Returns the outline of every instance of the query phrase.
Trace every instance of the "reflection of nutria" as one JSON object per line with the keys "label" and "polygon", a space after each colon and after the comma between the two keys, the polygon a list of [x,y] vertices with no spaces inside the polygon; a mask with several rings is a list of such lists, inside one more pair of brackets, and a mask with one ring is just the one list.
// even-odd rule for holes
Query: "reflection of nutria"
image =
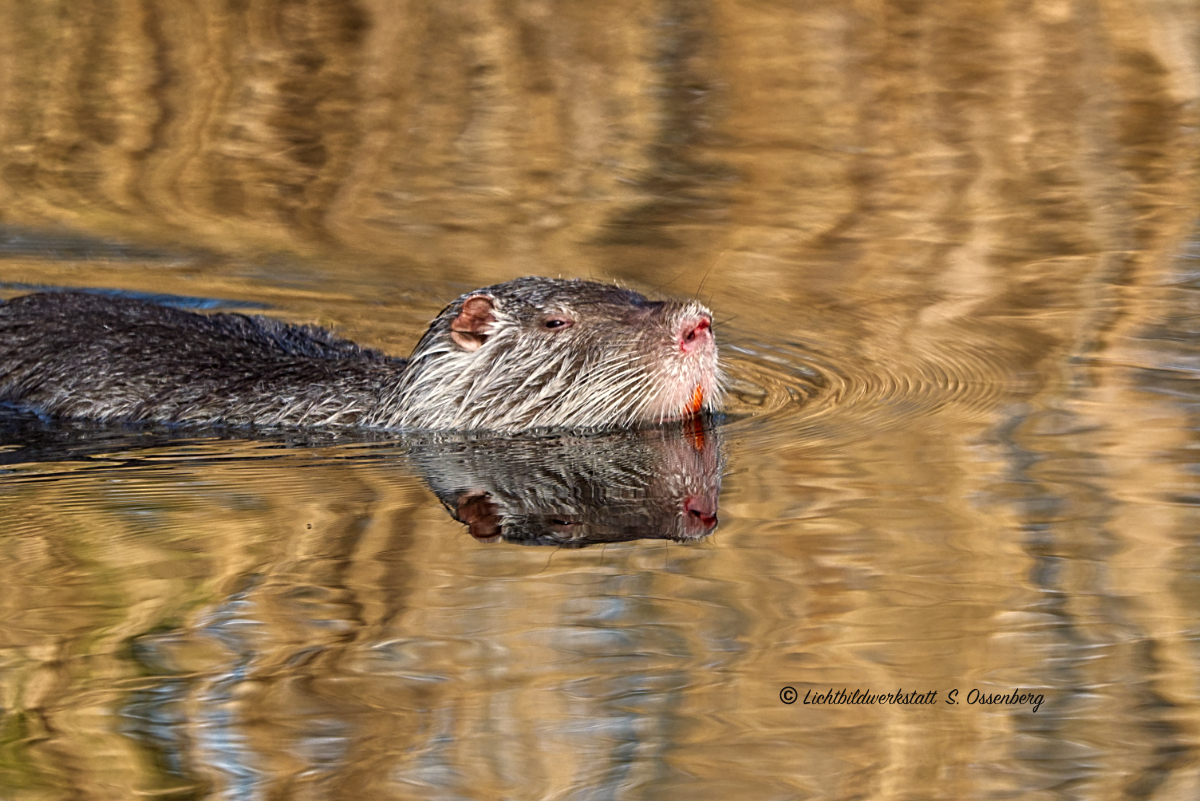
{"label": "reflection of nutria", "polygon": [[581,436],[495,438],[446,433],[414,435],[406,442],[408,458],[453,516],[478,540],[570,547],[645,539],[697,542],[711,535],[717,526],[718,500],[724,462],[719,429],[706,427],[701,421],[693,420],[654,428]]}
{"label": "reflection of nutria", "polygon": [[105,420],[180,422],[208,424],[515,430],[543,427],[612,428],[677,419],[717,406],[721,384],[709,310],[693,302],[653,302],[632,291],[593,282],[530,277],[485,288],[459,298],[438,315],[406,361],[337,338],[325,330],[236,314],[203,315],[134,300],[76,292],[22,296],[0,305],[0,401],[51,416]]}

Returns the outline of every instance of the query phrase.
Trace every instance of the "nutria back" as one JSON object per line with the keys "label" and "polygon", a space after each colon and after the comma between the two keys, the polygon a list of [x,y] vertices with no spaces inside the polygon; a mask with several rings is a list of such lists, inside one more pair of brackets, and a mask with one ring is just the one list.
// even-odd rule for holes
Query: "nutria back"
{"label": "nutria back", "polygon": [[288,325],[268,318],[229,314],[203,315],[136,300],[83,293],[56,293],[18,297],[0,306],[0,399],[48,415],[101,420],[180,422],[244,425],[354,425],[369,408],[364,399],[379,397],[400,379],[406,363],[337,338],[317,327]]}
{"label": "nutria back", "polygon": [[514,431],[539,427],[610,428],[681,418],[717,406],[721,389],[710,313],[697,303],[653,302],[632,291],[593,282],[525,277],[465,294],[438,314],[407,361],[355,344],[314,326],[291,325],[263,317],[228,313],[205,315],[126,298],[71,292],[22,296],[0,305],[0,401],[45,415],[100,420],[260,426],[321,426]]}

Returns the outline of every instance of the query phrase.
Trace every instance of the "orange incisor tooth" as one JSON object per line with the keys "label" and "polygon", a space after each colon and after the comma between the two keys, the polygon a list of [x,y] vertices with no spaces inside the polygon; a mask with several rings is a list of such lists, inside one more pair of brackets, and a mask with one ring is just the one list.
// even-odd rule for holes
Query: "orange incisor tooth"
{"label": "orange incisor tooth", "polygon": [[696,414],[701,410],[704,400],[704,396],[703,387],[698,384],[695,388],[691,401],[686,410],[689,414]]}

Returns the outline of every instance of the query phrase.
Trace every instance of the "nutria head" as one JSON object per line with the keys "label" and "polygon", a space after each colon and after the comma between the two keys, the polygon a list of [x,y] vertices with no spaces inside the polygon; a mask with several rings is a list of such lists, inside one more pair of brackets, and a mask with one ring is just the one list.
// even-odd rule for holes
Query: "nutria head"
{"label": "nutria head", "polygon": [[407,428],[512,431],[548,427],[582,429],[616,428],[683,418],[719,406],[722,385],[710,312],[696,302],[650,301],[636,292],[604,284],[577,280],[522,278],[475,291],[458,299],[439,314],[416,347],[401,382],[373,414],[373,424]]}

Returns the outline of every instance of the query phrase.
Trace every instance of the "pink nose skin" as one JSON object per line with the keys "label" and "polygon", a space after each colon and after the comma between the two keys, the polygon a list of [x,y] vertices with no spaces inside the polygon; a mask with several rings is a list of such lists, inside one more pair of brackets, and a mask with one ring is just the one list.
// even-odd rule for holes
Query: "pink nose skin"
{"label": "pink nose skin", "polygon": [[713,339],[711,331],[711,317],[701,316],[685,321],[679,341],[680,347],[684,353],[692,353],[710,344]]}
{"label": "pink nose skin", "polygon": [[716,527],[718,521],[714,504],[710,504],[704,498],[696,496],[689,496],[684,501],[683,506],[685,517],[685,522],[698,527],[705,531],[710,531]]}

